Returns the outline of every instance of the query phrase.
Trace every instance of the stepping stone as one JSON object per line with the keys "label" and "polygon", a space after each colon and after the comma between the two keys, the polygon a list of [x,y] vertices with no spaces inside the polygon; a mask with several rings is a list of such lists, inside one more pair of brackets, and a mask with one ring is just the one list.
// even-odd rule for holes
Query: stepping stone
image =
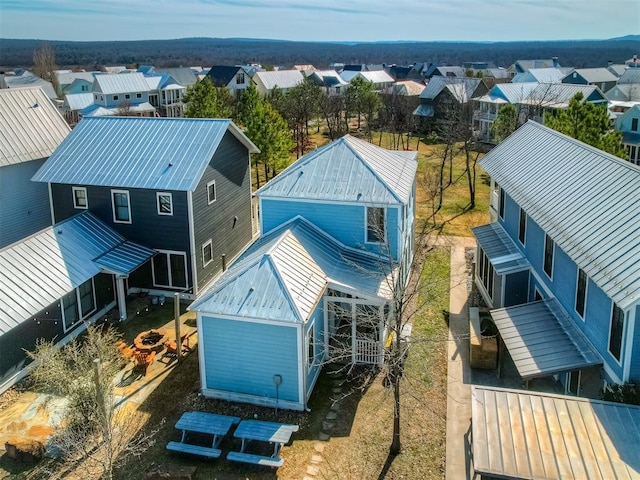
{"label": "stepping stone", "polygon": [[316,466],[311,465],[307,467],[307,469],[306,473],[312,476],[316,476],[319,472],[320,471],[318,467]]}
{"label": "stepping stone", "polygon": [[337,412],[335,411],[329,411],[326,416],[326,420],[335,420],[337,417]]}
{"label": "stepping stone", "polygon": [[325,447],[326,444],[324,443],[316,442],[314,446],[314,450],[319,453],[321,453],[324,451]]}
{"label": "stepping stone", "polygon": [[324,460],[324,459],[321,455],[313,454],[311,458],[311,463],[316,464],[322,463]]}
{"label": "stepping stone", "polygon": [[323,432],[320,432],[318,436],[318,439],[321,441],[327,441],[331,438],[330,435]]}
{"label": "stepping stone", "polygon": [[334,402],[330,407],[330,408],[332,411],[336,411],[339,410],[340,406],[338,402]]}
{"label": "stepping stone", "polygon": [[335,423],[324,420],[322,426],[323,426],[323,430],[326,431],[332,430],[335,427]]}
{"label": "stepping stone", "polygon": [[342,386],[343,382],[344,384],[344,379],[337,378],[339,379],[333,379],[333,384],[336,386]]}
{"label": "stepping stone", "polygon": [[343,391],[341,387],[336,387],[332,389],[332,392],[335,393],[342,393],[342,391]]}

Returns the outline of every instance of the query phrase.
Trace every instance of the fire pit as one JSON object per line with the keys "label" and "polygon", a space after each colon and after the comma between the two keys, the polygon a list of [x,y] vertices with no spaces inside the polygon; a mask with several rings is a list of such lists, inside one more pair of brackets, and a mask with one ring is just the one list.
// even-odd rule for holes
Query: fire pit
{"label": "fire pit", "polygon": [[145,352],[149,352],[153,351],[158,352],[163,349],[166,338],[164,334],[157,330],[150,330],[142,332],[135,338],[134,343],[135,347],[138,351]]}

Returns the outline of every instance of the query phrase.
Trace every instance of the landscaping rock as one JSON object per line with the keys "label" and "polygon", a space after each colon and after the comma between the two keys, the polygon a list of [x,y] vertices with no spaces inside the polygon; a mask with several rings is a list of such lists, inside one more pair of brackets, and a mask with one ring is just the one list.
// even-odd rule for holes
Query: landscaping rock
{"label": "landscaping rock", "polygon": [[28,463],[34,463],[39,461],[43,458],[45,451],[44,445],[40,442],[33,440],[11,440],[6,442],[5,443],[5,450],[8,456],[19,462]]}
{"label": "landscaping rock", "polygon": [[332,430],[335,426],[335,423],[324,420],[322,424],[323,428],[324,431],[328,431]]}
{"label": "landscaping rock", "polygon": [[337,412],[335,411],[331,411],[327,413],[326,418],[328,420],[335,420],[337,417]]}
{"label": "landscaping rock", "polygon": [[319,472],[319,468],[311,465],[307,467],[307,474],[312,476],[316,476]]}
{"label": "landscaping rock", "polygon": [[195,480],[197,472],[197,467],[193,466],[185,466],[169,464],[164,465],[162,464],[153,467],[150,471],[148,471],[145,477],[146,480]]}
{"label": "landscaping rock", "polygon": [[324,451],[325,447],[325,443],[317,442],[314,446],[314,450],[319,453],[321,453]]}
{"label": "landscaping rock", "polygon": [[321,441],[327,441],[331,438],[330,435],[323,432],[320,432],[318,436],[318,439]]}
{"label": "landscaping rock", "polygon": [[320,455],[314,454],[316,455],[312,455],[311,459],[311,463],[314,464],[319,464],[323,462],[324,458]]}

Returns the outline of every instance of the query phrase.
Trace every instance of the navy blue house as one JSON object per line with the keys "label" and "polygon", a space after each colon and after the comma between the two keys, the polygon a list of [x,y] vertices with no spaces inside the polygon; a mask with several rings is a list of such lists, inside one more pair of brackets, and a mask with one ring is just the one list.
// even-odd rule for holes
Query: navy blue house
{"label": "navy blue house", "polygon": [[478,242],[475,280],[487,304],[494,309],[490,313],[523,379],[554,375],[569,393],[579,394],[588,373],[593,378],[593,371],[606,383],[640,382],[640,249],[640,218],[637,213],[640,196],[640,167],[632,164],[530,121],[485,156],[479,164],[491,175],[491,223],[473,229]]}

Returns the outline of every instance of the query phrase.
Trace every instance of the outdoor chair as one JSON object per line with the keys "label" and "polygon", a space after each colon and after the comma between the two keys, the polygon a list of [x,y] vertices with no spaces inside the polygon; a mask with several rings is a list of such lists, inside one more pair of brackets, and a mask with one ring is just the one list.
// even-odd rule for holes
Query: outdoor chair
{"label": "outdoor chair", "polygon": [[152,363],[155,357],[156,353],[154,350],[149,353],[141,352],[136,353],[133,359],[134,361],[134,371],[141,371],[143,376],[146,376],[147,370]]}

